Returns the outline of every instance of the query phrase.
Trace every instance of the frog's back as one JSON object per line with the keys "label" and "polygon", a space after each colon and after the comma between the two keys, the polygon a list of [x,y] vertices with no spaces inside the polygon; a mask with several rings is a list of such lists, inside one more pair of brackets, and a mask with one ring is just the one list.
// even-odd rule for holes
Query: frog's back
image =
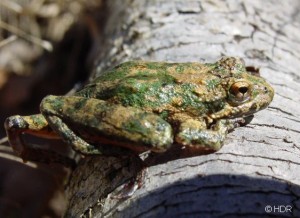
{"label": "frog's back", "polygon": [[121,80],[128,78],[139,80],[147,80],[156,79],[157,77],[161,78],[161,76],[167,75],[176,78],[185,75],[192,74],[197,75],[205,73],[210,69],[211,69],[212,65],[208,64],[194,63],[178,63],[156,62],[134,61],[130,61],[121,64],[112,69],[106,71],[94,80],[92,83],[96,84],[97,83],[101,83],[106,82],[105,83],[113,85],[117,83]]}
{"label": "frog's back", "polygon": [[202,82],[205,81],[218,78],[208,73],[212,66],[208,64],[192,63],[176,63],[154,62],[130,61],[132,62],[126,62],[110,70],[106,71],[83,89],[77,95],[105,100],[109,102],[119,103],[125,106],[131,106],[153,110],[163,110],[167,108],[170,110],[174,110],[179,107],[186,107],[192,105],[195,107],[206,109],[206,106],[195,90],[198,89]]}

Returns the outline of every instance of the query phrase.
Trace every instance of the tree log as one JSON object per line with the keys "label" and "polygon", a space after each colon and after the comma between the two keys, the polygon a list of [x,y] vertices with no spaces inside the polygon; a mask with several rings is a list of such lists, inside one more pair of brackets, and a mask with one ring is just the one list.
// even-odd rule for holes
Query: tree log
{"label": "tree log", "polygon": [[191,0],[181,1],[155,0],[151,1],[141,0],[108,0],[106,4],[107,19],[104,28],[102,41],[91,80],[106,69],[128,60],[140,59],[144,60],[178,62],[214,62],[222,56],[237,56],[243,58],[247,64],[260,68],[260,73],[274,88],[276,93],[273,101],[267,109],[257,113],[251,123],[230,133],[224,146],[220,151],[210,154],[193,157],[160,161],[148,167],[143,186],[134,193],[131,198],[121,199],[112,197],[116,188],[136,175],[141,168],[137,159],[133,157],[120,157],[93,156],[84,158],[72,175],[67,190],[69,204],[65,217],[227,217],[238,216],[249,217],[300,216],[300,175],[300,40],[300,2],[296,0],[276,1],[268,0],[264,1],[254,0],[243,1]]}

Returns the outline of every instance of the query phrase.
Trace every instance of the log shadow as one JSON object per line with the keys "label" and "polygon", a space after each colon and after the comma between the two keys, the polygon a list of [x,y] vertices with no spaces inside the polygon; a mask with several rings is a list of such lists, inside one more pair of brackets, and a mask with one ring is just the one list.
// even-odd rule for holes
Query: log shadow
{"label": "log shadow", "polygon": [[112,215],[112,217],[199,217],[235,217],[239,216],[246,217],[300,217],[299,204],[300,186],[277,180],[262,179],[250,177],[243,175],[234,175],[221,174],[217,175],[201,176],[176,182],[171,185],[161,188],[149,193],[145,196],[134,201],[124,210],[119,213],[117,209]]}

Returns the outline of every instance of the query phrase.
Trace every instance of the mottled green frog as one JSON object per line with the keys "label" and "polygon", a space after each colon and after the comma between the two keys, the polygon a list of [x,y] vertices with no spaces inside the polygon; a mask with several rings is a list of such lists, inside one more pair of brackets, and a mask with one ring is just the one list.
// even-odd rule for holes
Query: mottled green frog
{"label": "mottled green frog", "polygon": [[[43,99],[40,106],[41,114],[26,116],[13,116],[6,119],[5,126],[9,141],[16,153],[24,159],[29,159],[35,153],[34,148],[27,145],[21,137],[23,133],[52,138],[60,138],[75,150],[85,155],[94,154],[103,154],[103,145],[109,145],[112,149],[119,146],[127,148],[138,153],[150,150],[154,152],[164,152],[174,144],[197,151],[216,151],[220,149],[228,132],[243,123],[244,118],[267,107],[273,99],[274,92],[271,86],[264,79],[249,72],[241,58],[225,57],[215,63],[176,63],[132,61],[121,64],[103,73],[72,96],[48,96]],[[47,152],[43,151],[42,155],[47,156]]]}

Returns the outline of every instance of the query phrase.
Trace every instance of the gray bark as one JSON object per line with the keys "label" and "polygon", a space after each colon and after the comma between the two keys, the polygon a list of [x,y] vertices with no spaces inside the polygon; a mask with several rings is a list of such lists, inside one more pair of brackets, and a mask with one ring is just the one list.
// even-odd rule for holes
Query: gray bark
{"label": "gray bark", "polygon": [[104,36],[92,78],[98,75],[106,68],[128,60],[138,59],[177,62],[197,61],[202,62],[214,62],[222,56],[238,56],[244,58],[247,65],[259,66],[261,75],[273,86],[276,92],[273,102],[267,109],[257,113],[251,123],[232,132],[221,150],[212,154],[161,162],[148,168],[143,186],[135,192],[133,196],[127,199],[119,199],[111,198],[114,189],[136,174],[139,168],[135,158],[89,157],[84,159],[72,175],[68,189],[69,206],[65,216],[79,217],[81,215],[98,217],[229,217],[240,215],[247,217],[300,216],[300,175],[300,100],[300,17],[299,12],[300,2],[296,0],[276,1],[268,0],[264,1],[254,0],[244,1],[190,0],[184,1],[150,0],[134,0],[128,1],[111,0],[106,2],[108,19],[105,25]]}

